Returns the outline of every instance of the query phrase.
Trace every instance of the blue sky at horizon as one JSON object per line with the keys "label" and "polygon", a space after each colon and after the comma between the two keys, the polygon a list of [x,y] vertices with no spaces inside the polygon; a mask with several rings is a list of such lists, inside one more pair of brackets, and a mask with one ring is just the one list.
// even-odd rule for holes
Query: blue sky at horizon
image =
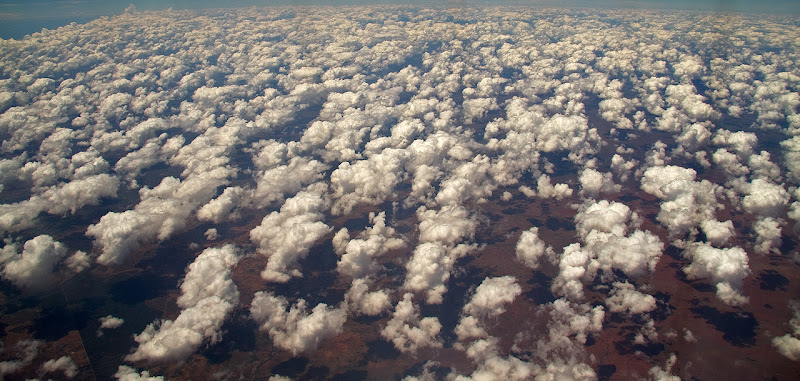
{"label": "blue sky at horizon", "polygon": [[130,5],[134,5],[137,10],[189,9],[256,6],[317,5],[366,5],[385,4],[435,6],[506,5],[529,6],[552,6],[651,9],[678,9],[729,12],[750,12],[788,14],[800,14],[800,1],[792,0],[762,0],[756,3],[743,0],[558,0],[503,0],[499,1],[479,0],[445,0],[441,1],[417,0],[392,1],[388,0],[301,0],[297,1],[277,0],[230,0],[224,3],[211,0],[171,0],[167,1],[149,0],[0,0],[0,38],[18,38],[45,28],[52,29],[74,22],[87,22],[98,17],[119,14]]}

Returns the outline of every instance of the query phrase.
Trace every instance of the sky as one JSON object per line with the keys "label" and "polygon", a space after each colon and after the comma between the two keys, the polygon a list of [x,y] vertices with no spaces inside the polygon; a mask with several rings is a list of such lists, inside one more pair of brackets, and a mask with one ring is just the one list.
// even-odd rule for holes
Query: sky
{"label": "sky", "polygon": [[[160,1],[152,0],[37,0],[29,1],[11,0],[0,2],[0,38],[18,38],[39,31],[43,28],[52,29],[74,22],[84,23],[101,16],[120,14],[130,5],[134,5],[137,10],[185,9],[218,8],[222,3],[210,0],[189,1],[185,0]],[[554,6],[648,9],[652,8],[665,9],[683,9],[722,12],[752,12],[786,14],[800,14],[800,2],[792,0],[766,0],[754,2],[739,0],[570,0],[563,1],[553,0],[537,0],[473,1],[451,0],[441,1],[419,0],[392,1],[382,0],[332,0],[326,1],[312,0],[289,1],[285,0],[233,0],[223,3],[228,7],[305,5],[344,5],[389,4],[439,5],[452,6],[479,5]]]}

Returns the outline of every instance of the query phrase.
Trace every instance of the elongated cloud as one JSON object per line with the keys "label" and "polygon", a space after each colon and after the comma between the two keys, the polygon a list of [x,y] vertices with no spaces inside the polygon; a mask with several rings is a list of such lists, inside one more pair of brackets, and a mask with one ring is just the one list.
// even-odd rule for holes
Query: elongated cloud
{"label": "elongated cloud", "polygon": [[230,270],[240,260],[233,245],[227,245],[219,248],[210,248],[203,251],[189,267],[181,285],[182,293],[177,302],[182,309],[176,320],[163,320],[148,325],[143,332],[133,337],[139,345],[134,352],[125,358],[130,361],[138,361],[145,360],[149,362],[183,361],[198,349],[203,342],[217,343],[221,338],[220,329],[226,317],[239,301],[239,291],[230,278]]}

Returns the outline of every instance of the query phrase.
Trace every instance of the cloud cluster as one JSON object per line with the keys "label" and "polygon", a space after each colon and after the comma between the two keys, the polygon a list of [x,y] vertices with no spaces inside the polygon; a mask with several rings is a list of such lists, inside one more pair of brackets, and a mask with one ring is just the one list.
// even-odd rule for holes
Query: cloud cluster
{"label": "cloud cluster", "polygon": [[[463,310],[456,334],[476,369],[470,376],[451,374],[456,379],[596,378],[580,350],[588,335],[601,330],[604,310],[629,316],[653,312],[656,301],[638,281],[655,270],[662,254],[664,231],[690,262],[683,271],[692,279],[710,279],[723,302],[743,306],[742,281],[749,273],[747,253],[779,252],[787,217],[800,221],[800,203],[794,188],[800,183],[800,124],[795,26],[781,18],[662,12],[476,9],[281,8],[196,11],[136,12],[39,33],[21,40],[0,41],[0,197],[0,233],[5,242],[0,259],[4,278],[23,288],[47,285],[53,273],[77,274],[95,261],[112,269],[149,244],[204,235],[209,241],[236,242],[268,258],[262,279],[280,284],[304,276],[300,264],[317,244],[331,238],[337,259],[336,283],[348,291],[337,307],[289,299],[273,288],[256,294],[250,311],[278,348],[300,355],[341,331],[349,314],[376,316],[392,311],[390,320],[375,318],[384,338],[405,353],[444,346],[445,329],[435,316],[421,317],[419,303],[440,304],[460,263],[483,247],[475,238],[487,222],[485,206],[523,194],[536,204],[576,203],[574,243],[554,248],[538,226],[522,232],[515,246],[516,259],[528,268],[548,272],[557,267],[551,290],[561,299],[537,307],[547,321],[545,337],[537,337],[535,348],[516,348],[505,354],[509,337],[491,337],[488,317],[496,317],[522,293],[516,279],[498,273],[484,280]],[[147,326],[129,360],[164,361],[189,357],[202,343],[219,340],[221,324],[240,299],[229,273],[239,258],[231,245],[205,250],[188,269],[181,286],[179,317]],[[631,208],[649,211],[649,195],[620,195],[635,181],[660,204],[655,226]],[[124,366],[116,373],[119,379],[160,379]],[[70,372],[68,360],[54,359],[41,372]],[[587,283],[609,295],[581,304]],[[369,226],[357,233],[341,226],[369,214]],[[94,250],[82,246],[64,233],[85,230]],[[674,357],[648,375],[668,379]],[[244,242],[222,223],[252,228]],[[652,319],[638,332],[644,341],[658,334]],[[107,315],[100,329],[117,327],[123,320]],[[393,226],[394,220],[417,221],[410,231]],[[793,346],[792,336],[775,344],[778,349]],[[381,279],[391,273],[402,278],[389,281],[399,293]],[[245,218],[263,218],[255,229]],[[752,247],[736,235],[751,234]]]}
{"label": "cloud cluster", "polygon": [[640,277],[654,270],[662,254],[663,244],[657,236],[646,230],[631,230],[640,223],[638,215],[624,204],[602,200],[594,202],[590,201],[582,204],[575,218],[577,231],[584,244],[574,243],[565,247],[558,261],[559,273],[551,285],[554,292],[574,300],[583,298],[583,282],[593,280],[599,271],[603,277],[611,276],[613,270],[619,270],[631,277]]}

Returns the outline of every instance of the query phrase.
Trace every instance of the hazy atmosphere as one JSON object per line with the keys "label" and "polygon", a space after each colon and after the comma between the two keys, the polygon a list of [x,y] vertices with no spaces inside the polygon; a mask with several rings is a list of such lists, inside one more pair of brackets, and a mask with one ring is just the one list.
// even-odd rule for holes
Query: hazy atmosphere
{"label": "hazy atmosphere", "polygon": [[562,8],[548,2],[413,2],[402,5],[308,2],[300,6],[238,1],[226,10],[188,2],[53,2],[0,3],[0,216],[0,379],[257,380],[631,380],[798,379],[800,372],[800,31],[795,4],[776,1],[745,7],[742,2],[575,1]]}

